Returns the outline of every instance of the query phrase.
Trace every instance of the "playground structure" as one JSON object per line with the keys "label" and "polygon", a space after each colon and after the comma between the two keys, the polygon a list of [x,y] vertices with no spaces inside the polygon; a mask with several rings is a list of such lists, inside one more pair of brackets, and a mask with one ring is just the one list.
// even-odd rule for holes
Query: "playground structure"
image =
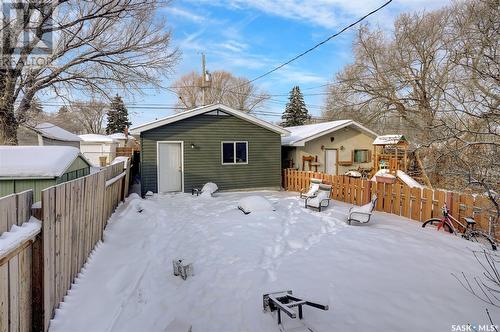
{"label": "playground structure", "polygon": [[382,136],[378,136],[373,143],[373,165],[375,173],[382,169],[389,169],[391,174],[395,174],[397,170],[405,171],[406,173],[408,164],[408,151],[409,143],[403,135],[386,135]]}
{"label": "playground structure", "polygon": [[373,143],[373,175],[372,180],[379,182],[390,183],[394,183],[398,180],[411,187],[422,187],[424,186],[431,187],[430,182],[425,172],[417,151],[409,153],[409,143],[403,135],[385,135],[376,137]]}

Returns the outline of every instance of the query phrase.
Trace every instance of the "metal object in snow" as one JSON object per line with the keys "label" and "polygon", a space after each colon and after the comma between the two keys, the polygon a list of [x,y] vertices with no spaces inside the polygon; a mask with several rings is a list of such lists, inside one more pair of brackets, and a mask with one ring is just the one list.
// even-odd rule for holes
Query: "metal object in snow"
{"label": "metal object in snow", "polygon": [[272,312],[277,311],[278,326],[282,324],[281,315],[281,311],[285,312],[290,318],[294,319],[297,317],[297,313],[291,308],[298,307],[298,315],[300,320],[303,320],[303,315],[302,306],[307,305],[318,309],[325,310],[325,311],[329,309],[328,305],[324,305],[305,300],[301,298],[292,295],[292,290],[283,291],[270,293],[263,295],[263,306],[264,312]]}
{"label": "metal object in snow", "polygon": [[193,263],[183,264],[183,259],[174,259],[173,262],[173,272],[174,276],[181,276],[182,280],[186,280],[188,276],[194,276]]}

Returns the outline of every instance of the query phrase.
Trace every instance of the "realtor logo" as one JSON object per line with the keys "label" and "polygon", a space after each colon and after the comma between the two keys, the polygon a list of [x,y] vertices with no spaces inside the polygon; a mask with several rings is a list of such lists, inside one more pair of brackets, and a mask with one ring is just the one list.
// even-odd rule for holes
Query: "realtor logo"
{"label": "realtor logo", "polygon": [[2,65],[8,66],[17,61],[22,54],[29,54],[24,65],[31,66],[43,66],[47,64],[48,58],[52,53],[54,46],[52,27],[54,23],[54,8],[51,0],[6,0],[0,0],[1,10],[2,27],[0,30],[0,40],[3,44],[0,48],[0,56],[2,59]]}

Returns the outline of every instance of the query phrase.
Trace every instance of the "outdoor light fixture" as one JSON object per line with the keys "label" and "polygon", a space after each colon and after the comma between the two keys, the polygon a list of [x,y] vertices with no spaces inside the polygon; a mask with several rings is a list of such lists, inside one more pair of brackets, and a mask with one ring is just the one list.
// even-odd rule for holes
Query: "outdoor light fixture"
{"label": "outdoor light fixture", "polygon": [[191,143],[191,148],[194,149],[196,148],[194,147],[196,147],[194,143]]}
{"label": "outdoor light fixture", "polygon": [[344,147],[342,144],[340,147],[340,151],[341,149],[342,151],[346,149]]}

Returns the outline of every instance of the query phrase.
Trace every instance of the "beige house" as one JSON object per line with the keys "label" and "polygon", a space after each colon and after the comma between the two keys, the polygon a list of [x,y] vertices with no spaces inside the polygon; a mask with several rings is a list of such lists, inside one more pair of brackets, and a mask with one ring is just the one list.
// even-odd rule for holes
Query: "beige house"
{"label": "beige house", "polygon": [[352,170],[363,170],[367,172],[372,169],[372,144],[374,140],[378,135],[371,130],[352,120],[340,120],[334,121],[286,128],[291,134],[282,138],[282,164],[284,168],[295,168],[300,170],[324,172],[329,174],[340,175]]}

